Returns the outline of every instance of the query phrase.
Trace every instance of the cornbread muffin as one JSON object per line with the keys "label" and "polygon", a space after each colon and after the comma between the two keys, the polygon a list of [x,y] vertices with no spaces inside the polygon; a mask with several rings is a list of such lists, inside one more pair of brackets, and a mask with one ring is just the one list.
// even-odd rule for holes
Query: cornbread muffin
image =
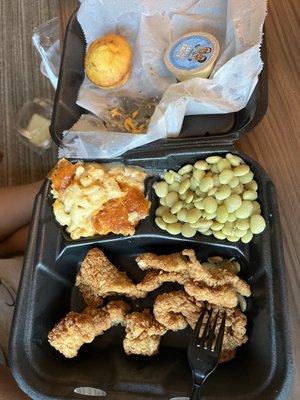
{"label": "cornbread muffin", "polygon": [[85,60],[85,71],[90,81],[103,89],[112,89],[125,84],[130,76],[132,63],[132,50],[129,44],[122,36],[116,35],[111,33],[104,36],[103,37],[92,42],[88,49]]}

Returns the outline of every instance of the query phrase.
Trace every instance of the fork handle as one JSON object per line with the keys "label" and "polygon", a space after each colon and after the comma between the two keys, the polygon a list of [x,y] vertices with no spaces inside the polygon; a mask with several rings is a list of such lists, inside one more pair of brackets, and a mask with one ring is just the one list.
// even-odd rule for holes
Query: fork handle
{"label": "fork handle", "polygon": [[201,386],[194,384],[193,389],[192,396],[191,394],[190,400],[200,400],[200,396]]}

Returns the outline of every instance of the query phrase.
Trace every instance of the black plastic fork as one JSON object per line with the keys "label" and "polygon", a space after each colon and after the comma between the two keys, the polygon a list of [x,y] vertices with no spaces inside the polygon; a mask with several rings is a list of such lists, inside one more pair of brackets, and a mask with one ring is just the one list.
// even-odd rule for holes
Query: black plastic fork
{"label": "black plastic fork", "polygon": [[[218,364],[219,358],[221,352],[225,328],[226,314],[224,311],[218,334],[216,330],[217,321],[220,315],[219,311],[214,317],[214,321],[211,321],[211,315],[213,314],[204,308],[195,327],[188,349],[188,359],[193,375],[193,391],[190,400],[199,400],[201,388],[206,379],[216,368]],[[204,326],[202,335],[199,336],[203,322],[204,317],[207,312],[208,314],[208,320]]]}

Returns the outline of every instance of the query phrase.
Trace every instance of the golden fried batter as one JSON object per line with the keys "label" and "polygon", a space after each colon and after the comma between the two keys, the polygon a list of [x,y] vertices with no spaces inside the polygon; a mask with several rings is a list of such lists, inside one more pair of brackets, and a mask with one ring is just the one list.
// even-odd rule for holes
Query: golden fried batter
{"label": "golden fried batter", "polygon": [[[226,311],[226,316],[225,329],[223,342],[220,362],[225,362],[229,361],[235,357],[236,349],[243,344],[247,342],[248,338],[246,334],[246,330],[247,320],[246,316],[241,312],[239,308],[219,308],[208,304],[207,307],[208,310],[212,309],[212,320],[218,311]],[[217,333],[221,320],[219,319],[216,328]]]}
{"label": "golden fried batter", "polygon": [[147,356],[151,356],[157,353],[159,347],[161,336],[165,334],[167,330],[163,325],[159,324],[155,319],[148,309],[147,309],[142,312],[135,312],[126,316],[125,322],[126,330],[126,335],[123,344],[124,349],[127,355],[133,354]]}
{"label": "golden fried batter", "polygon": [[182,254],[189,257],[189,274],[192,280],[205,283],[210,287],[218,287],[227,285],[234,288],[237,292],[244,296],[250,296],[251,293],[249,285],[247,283],[231,272],[225,269],[218,268],[212,269],[204,269],[197,259],[193,250],[183,250]]}
{"label": "golden fried batter", "polygon": [[176,282],[183,285],[187,280],[188,276],[186,276],[183,274],[178,273],[174,272],[167,272],[156,270],[152,271],[148,271],[141,282],[136,285],[137,289],[147,292],[150,292],[156,289],[161,286],[164,282]]}
{"label": "golden fried batter", "polygon": [[145,292],[137,289],[135,284],[129,279],[125,272],[118,271],[118,270],[107,258],[102,251],[96,248],[92,248],[87,254],[76,277],[76,285],[82,293],[85,300],[87,300],[89,305],[93,301],[97,303],[101,298],[113,295],[120,294],[132,297],[143,297],[147,294]]}
{"label": "golden fried batter", "polygon": [[199,317],[201,309],[203,308],[203,303],[201,302],[196,303],[196,301],[186,293],[182,290],[177,291],[158,295],[154,304],[153,310],[156,320],[166,327],[169,330],[177,331],[178,330],[185,329],[189,323],[190,326],[195,325]]}
{"label": "golden fried batter", "polygon": [[[207,301],[216,305],[226,307],[236,307],[238,303],[238,293],[244,296],[251,296],[250,288],[248,284],[233,273],[226,269],[219,268],[209,269],[203,267],[196,257],[194,250],[186,249],[180,253],[176,253],[169,255],[156,255],[152,253],[145,253],[136,258],[139,267],[144,270],[154,270],[147,273],[143,281],[138,285],[139,289],[147,291],[158,288],[164,281],[177,282],[184,285],[186,292],[198,301]],[[161,275],[154,272],[161,271]]]}
{"label": "golden fried batter", "polygon": [[120,323],[124,324],[125,316],[129,310],[129,306],[122,300],[109,302],[107,306],[100,309],[93,307],[87,307],[82,313],[70,312],[48,333],[48,340],[50,344],[67,358],[71,358],[76,356],[80,347],[86,343],[91,343],[95,337],[102,334],[111,327]]}
{"label": "golden fried batter", "polygon": [[[213,312],[211,318],[213,321],[218,311],[222,312],[226,311],[226,316],[225,329],[220,362],[228,361],[235,357],[236,348],[247,342],[246,329],[247,320],[245,315],[237,308],[231,308],[219,307],[203,302],[197,302],[183,291],[174,291],[157,296],[153,308],[155,319],[169,330],[177,330],[184,329],[189,325],[194,329],[204,306]],[[218,332],[221,321],[219,317],[216,327],[216,332]],[[203,321],[203,325],[206,323],[208,316],[207,313]]]}
{"label": "golden fried batter", "polygon": [[182,253],[175,253],[168,255],[157,255],[153,253],[145,253],[140,255],[135,259],[140,269],[145,270],[151,269],[154,270],[160,270],[168,272],[174,272],[184,274],[188,272],[188,266],[186,257],[183,256]]}

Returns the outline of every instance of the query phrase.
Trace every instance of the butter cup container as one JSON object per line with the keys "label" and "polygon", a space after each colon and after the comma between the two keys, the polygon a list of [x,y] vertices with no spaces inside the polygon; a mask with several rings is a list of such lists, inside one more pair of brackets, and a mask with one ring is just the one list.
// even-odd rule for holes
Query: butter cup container
{"label": "butter cup container", "polygon": [[203,32],[193,32],[184,35],[172,43],[166,51],[164,59],[166,65],[170,72],[174,74],[179,81],[187,80],[196,77],[205,78],[209,77],[217,59],[219,54],[220,46],[218,40],[211,34]]}

